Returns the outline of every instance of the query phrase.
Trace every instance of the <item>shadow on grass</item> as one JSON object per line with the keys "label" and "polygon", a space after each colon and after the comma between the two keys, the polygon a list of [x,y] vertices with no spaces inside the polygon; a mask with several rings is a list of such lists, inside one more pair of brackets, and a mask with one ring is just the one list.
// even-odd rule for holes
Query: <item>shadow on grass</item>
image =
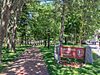
{"label": "shadow on grass", "polygon": [[0,71],[1,73],[3,69],[9,65],[9,62],[12,62],[18,59],[18,58],[27,48],[32,47],[28,45],[28,46],[23,45],[21,46],[17,46],[16,49],[16,53],[15,53],[10,50],[6,48],[3,48],[2,51],[2,60],[1,58],[2,64],[0,66]]}
{"label": "shadow on grass", "polygon": [[54,59],[54,47],[52,47],[54,46],[50,47],[50,49],[44,47],[40,47],[40,51],[42,52],[44,60],[47,66],[48,70],[50,74],[51,75],[100,75],[100,57],[99,57],[95,54],[93,54],[94,62],[93,64],[85,64],[85,66],[80,68],[73,68],[65,66],[63,66],[59,64],[58,65]]}

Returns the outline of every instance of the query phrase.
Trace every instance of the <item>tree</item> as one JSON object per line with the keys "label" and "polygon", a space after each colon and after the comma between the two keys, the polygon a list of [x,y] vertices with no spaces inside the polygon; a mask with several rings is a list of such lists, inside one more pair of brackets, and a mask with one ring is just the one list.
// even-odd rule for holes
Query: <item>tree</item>
{"label": "tree", "polygon": [[[9,23],[9,19],[11,15],[11,13],[15,11],[19,5],[20,4],[20,0],[13,0],[14,1],[10,0],[5,1],[7,0],[3,0],[2,2],[3,4],[1,8],[1,16],[0,29],[0,60],[1,58],[1,54],[3,41],[6,33],[7,31],[7,27]],[[24,4],[25,0],[21,0]]]}
{"label": "tree", "polygon": [[62,45],[63,39],[64,29],[64,25],[65,13],[65,0],[62,0],[62,10],[61,14],[62,12],[61,19],[61,24],[60,37],[60,45]]}

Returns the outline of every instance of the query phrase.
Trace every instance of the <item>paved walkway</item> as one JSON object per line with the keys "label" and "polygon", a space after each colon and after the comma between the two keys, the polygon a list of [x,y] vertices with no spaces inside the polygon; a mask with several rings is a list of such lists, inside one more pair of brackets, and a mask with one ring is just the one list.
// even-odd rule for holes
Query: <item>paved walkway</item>
{"label": "paved walkway", "polygon": [[31,48],[27,50],[19,59],[20,60],[15,61],[11,66],[7,67],[7,70],[6,68],[2,74],[0,74],[1,75],[49,75],[45,64],[43,60],[42,54],[40,53],[39,49],[35,48]]}

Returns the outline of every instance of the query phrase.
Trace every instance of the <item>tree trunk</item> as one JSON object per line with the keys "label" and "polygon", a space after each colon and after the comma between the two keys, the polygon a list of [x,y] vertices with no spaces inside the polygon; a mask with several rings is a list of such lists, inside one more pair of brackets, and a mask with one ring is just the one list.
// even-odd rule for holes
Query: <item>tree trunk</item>
{"label": "tree trunk", "polygon": [[1,13],[1,19],[0,32],[0,63],[1,61],[1,56],[2,52],[1,54],[2,50],[2,47],[4,38],[7,30],[7,26],[9,22],[10,10],[9,11],[10,8],[8,4],[10,4],[10,1],[8,0],[7,2],[4,0],[3,3],[3,5]]}
{"label": "tree trunk", "polygon": [[65,37],[65,44],[67,44],[67,37]]}
{"label": "tree trunk", "polygon": [[20,40],[20,45],[24,44],[24,38],[22,36]]}
{"label": "tree trunk", "polygon": [[46,39],[45,41],[44,39],[44,45],[46,48],[47,43]]}
{"label": "tree trunk", "polygon": [[7,32],[7,48],[10,49],[11,49],[11,38],[9,37],[11,37],[9,32]]}
{"label": "tree trunk", "polygon": [[14,11],[14,19],[12,20],[14,20],[13,24],[12,35],[12,49],[15,53],[16,52],[16,48],[15,50],[16,44],[16,34],[17,26],[17,22],[20,16],[22,10],[23,4],[24,4],[22,0],[20,1],[19,2],[19,6],[18,4],[17,10]]}
{"label": "tree trunk", "polygon": [[14,23],[12,33],[12,49],[15,53],[16,52],[15,47],[16,43],[15,45],[16,39],[16,34],[17,22],[17,14],[16,12],[14,19]]}
{"label": "tree trunk", "polygon": [[48,31],[48,50],[50,47],[50,33]]}
{"label": "tree trunk", "polygon": [[7,42],[7,48],[10,49],[11,49],[11,40],[12,42],[11,35],[11,31],[13,27],[12,24],[12,20],[10,20],[8,25],[7,32],[7,38],[6,36]]}
{"label": "tree trunk", "polygon": [[61,24],[60,37],[60,45],[62,45],[63,41],[64,28],[64,23],[65,11],[65,2],[64,4],[65,0],[63,0],[63,4],[62,11]]}
{"label": "tree trunk", "polygon": [[[20,5],[19,1],[22,1],[24,4],[23,0],[15,0],[13,2],[13,4],[11,0],[3,0],[3,6],[1,8],[1,16],[0,29],[0,63],[1,61],[1,55],[3,42],[5,35],[7,31],[7,27],[9,23],[9,18],[11,14],[12,9],[15,10],[16,10],[16,6],[17,8],[19,3]],[[17,1],[17,3],[15,2]],[[15,3],[16,3],[16,4],[15,5]]]}

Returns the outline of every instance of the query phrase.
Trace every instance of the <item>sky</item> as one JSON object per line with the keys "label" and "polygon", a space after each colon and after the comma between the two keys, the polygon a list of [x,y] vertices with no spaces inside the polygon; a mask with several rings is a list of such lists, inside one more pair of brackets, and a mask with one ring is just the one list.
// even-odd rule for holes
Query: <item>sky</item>
{"label": "sky", "polygon": [[41,4],[48,3],[52,2],[54,0],[41,0]]}

